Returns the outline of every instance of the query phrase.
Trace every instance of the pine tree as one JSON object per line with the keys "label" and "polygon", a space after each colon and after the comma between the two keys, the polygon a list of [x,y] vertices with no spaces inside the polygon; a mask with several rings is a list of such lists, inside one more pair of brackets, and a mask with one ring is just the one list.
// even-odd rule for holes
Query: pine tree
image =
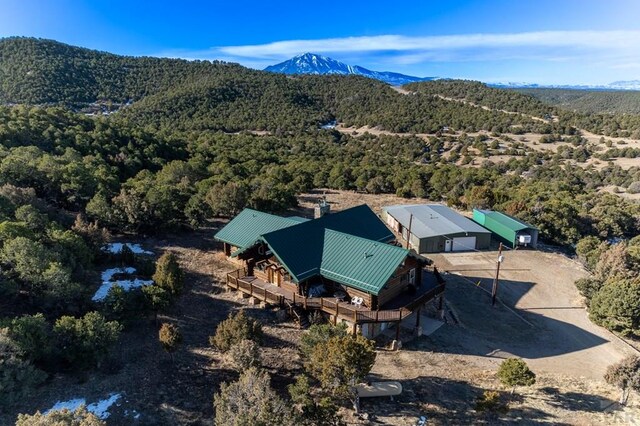
{"label": "pine tree", "polygon": [[173,354],[178,348],[182,342],[182,335],[178,327],[175,325],[167,323],[163,323],[160,328],[159,333],[159,340],[163,348],[166,352],[170,354],[172,361],[173,359]]}
{"label": "pine tree", "polygon": [[152,278],[158,286],[168,291],[171,295],[175,296],[181,293],[184,283],[184,275],[178,263],[176,256],[172,253],[164,253],[158,260],[156,264],[156,271]]}
{"label": "pine tree", "polygon": [[536,380],[536,375],[529,368],[525,361],[519,358],[510,358],[503,361],[500,366],[498,372],[498,376],[501,382],[506,386],[512,387],[511,394],[515,391],[516,386],[530,386],[534,384]]}

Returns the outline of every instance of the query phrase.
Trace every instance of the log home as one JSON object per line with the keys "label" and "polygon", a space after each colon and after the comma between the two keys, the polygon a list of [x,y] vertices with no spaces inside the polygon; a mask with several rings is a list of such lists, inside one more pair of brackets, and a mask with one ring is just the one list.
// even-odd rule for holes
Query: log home
{"label": "log home", "polygon": [[429,267],[430,261],[414,252],[395,245],[395,236],[367,205],[362,205],[313,220],[296,217],[285,218],[249,209],[244,210],[217,233],[214,238],[223,243],[225,254],[240,267],[227,275],[227,286],[264,302],[288,307],[303,327],[308,321],[306,313],[316,310],[328,314],[334,323],[343,322],[368,337],[372,337],[393,323],[397,324],[414,313],[418,325],[420,308],[433,300],[441,301],[445,283],[437,272]]}

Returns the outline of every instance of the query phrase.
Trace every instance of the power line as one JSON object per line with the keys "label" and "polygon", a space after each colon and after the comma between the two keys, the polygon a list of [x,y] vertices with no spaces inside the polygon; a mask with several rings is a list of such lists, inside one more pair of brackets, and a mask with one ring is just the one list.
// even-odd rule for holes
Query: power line
{"label": "power line", "polygon": [[[509,311],[513,314],[531,327],[536,328],[536,326],[532,323],[527,320],[522,316],[516,312],[505,303],[499,298],[495,299]],[[463,276],[458,274],[453,274],[465,281],[473,285],[486,293],[491,294],[491,292],[480,286],[480,280],[476,283],[467,278]],[[449,271],[444,271],[447,272]]]}

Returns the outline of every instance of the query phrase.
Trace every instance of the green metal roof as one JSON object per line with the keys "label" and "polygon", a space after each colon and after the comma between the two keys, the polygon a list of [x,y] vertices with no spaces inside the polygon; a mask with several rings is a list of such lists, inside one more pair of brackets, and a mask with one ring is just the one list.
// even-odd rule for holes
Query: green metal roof
{"label": "green metal roof", "polygon": [[267,244],[276,257],[289,273],[294,282],[299,282],[311,277],[318,275],[322,257],[322,246],[324,242],[324,228],[316,225],[315,220],[301,224],[285,233],[286,229],[273,232],[263,235],[261,239]]}
{"label": "green metal roof", "polygon": [[388,244],[374,241],[331,230],[325,230],[324,242],[320,270],[322,276],[335,281],[376,295],[393,275],[409,254],[408,250]]}
{"label": "green metal roof", "polygon": [[376,295],[393,274],[402,261],[409,255],[409,251],[386,243],[395,238],[393,234],[367,205],[362,205],[295,226],[263,235],[262,240],[267,244],[295,282],[300,282],[315,276],[322,276],[335,281]]}
{"label": "green metal roof", "polygon": [[395,236],[372,210],[368,205],[365,204],[327,215],[311,222],[320,224],[325,228],[376,241],[387,242],[395,240]]}
{"label": "green metal roof", "polygon": [[395,239],[394,235],[367,205],[361,205],[287,228],[264,234],[261,239],[269,245],[274,254],[288,271],[295,282],[299,282],[316,275],[320,275],[320,266],[325,235],[325,228],[374,241],[387,242]]}
{"label": "green metal roof", "polygon": [[370,293],[377,294],[405,258],[410,254],[408,250],[382,242],[367,239],[325,228],[307,226],[304,230],[299,228],[277,231],[261,237],[268,245],[280,262],[290,274],[296,283],[315,276],[322,276],[340,283],[357,288]]}
{"label": "green metal roof", "polygon": [[298,217],[291,218],[287,218],[269,214],[247,208],[241,212],[225,226],[215,234],[214,238],[242,249],[234,253],[235,255],[247,248],[255,244],[259,239],[261,235],[302,223],[306,219]]}
{"label": "green metal roof", "polygon": [[526,229],[537,229],[531,225],[519,220],[515,218],[500,212],[489,210],[483,210],[477,209],[477,211],[490,218],[494,221],[502,225],[515,232],[520,231]]}
{"label": "green metal roof", "polygon": [[315,276],[322,276],[335,281],[376,295],[393,275],[398,267],[407,256],[414,256],[428,263],[428,260],[415,255],[408,250],[385,243],[395,239],[393,234],[368,206],[362,205],[315,219],[306,221],[302,218],[284,218],[246,209],[215,235],[216,239],[227,242],[240,248],[231,255],[236,256],[260,240],[266,243],[274,255],[289,273],[294,282],[300,282]]}

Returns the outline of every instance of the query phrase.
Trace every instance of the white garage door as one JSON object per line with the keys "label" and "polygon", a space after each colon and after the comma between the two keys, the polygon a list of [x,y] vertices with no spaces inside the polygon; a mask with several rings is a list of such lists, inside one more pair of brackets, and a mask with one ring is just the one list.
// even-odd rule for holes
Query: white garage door
{"label": "white garage door", "polygon": [[471,237],[463,237],[453,238],[452,251],[465,251],[474,250],[476,246],[476,237],[475,236]]}

